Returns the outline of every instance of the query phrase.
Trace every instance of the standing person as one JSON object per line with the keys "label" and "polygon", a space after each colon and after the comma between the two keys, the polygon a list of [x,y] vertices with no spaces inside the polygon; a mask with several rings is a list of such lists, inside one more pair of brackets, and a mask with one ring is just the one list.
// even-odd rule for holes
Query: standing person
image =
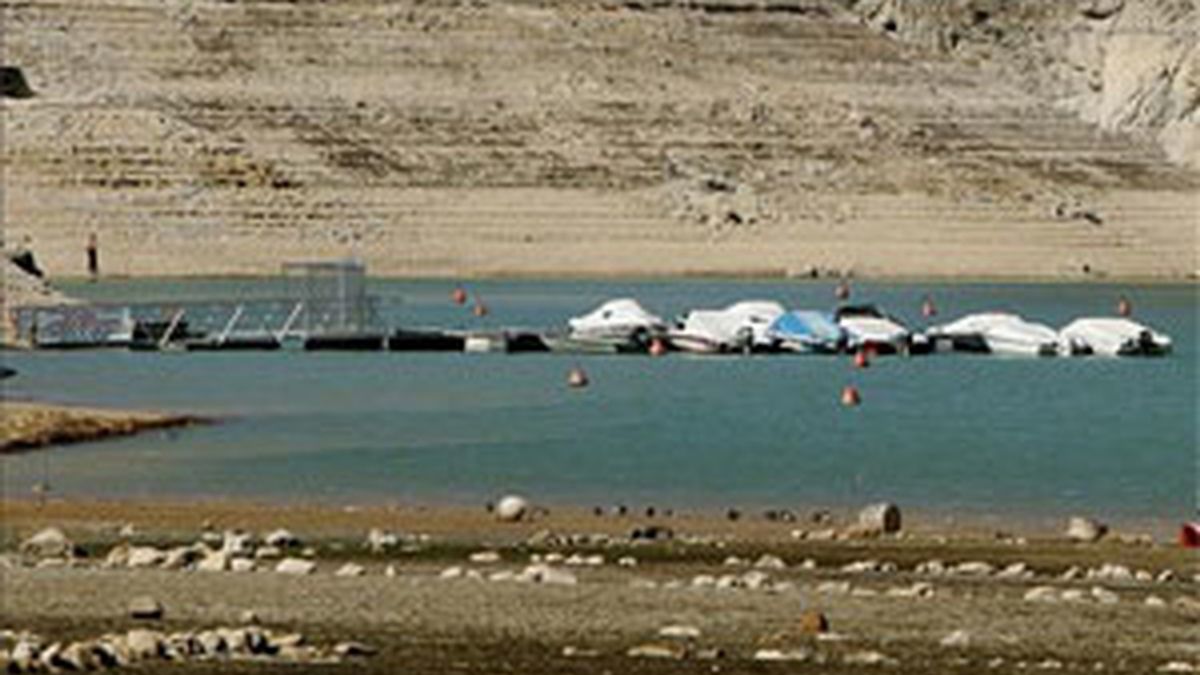
{"label": "standing person", "polygon": [[87,268],[92,281],[95,281],[99,275],[98,240],[96,233],[92,232],[89,236],[86,249],[87,255]]}

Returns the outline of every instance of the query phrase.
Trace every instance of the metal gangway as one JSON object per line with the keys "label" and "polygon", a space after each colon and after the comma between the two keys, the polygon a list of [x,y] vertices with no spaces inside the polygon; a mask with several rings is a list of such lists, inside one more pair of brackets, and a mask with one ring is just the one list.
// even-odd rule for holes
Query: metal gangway
{"label": "metal gangway", "polygon": [[381,342],[386,332],[380,319],[378,299],[366,293],[365,265],[353,260],[344,261],[285,264],[277,284],[256,283],[257,288],[236,293],[237,298],[164,300],[128,303],[92,302],[16,308],[9,318],[20,342],[39,349],[63,349],[120,347],[149,350],[189,349],[198,350],[275,349],[293,344],[310,349],[325,344],[342,344],[359,339],[368,346],[377,335]]}

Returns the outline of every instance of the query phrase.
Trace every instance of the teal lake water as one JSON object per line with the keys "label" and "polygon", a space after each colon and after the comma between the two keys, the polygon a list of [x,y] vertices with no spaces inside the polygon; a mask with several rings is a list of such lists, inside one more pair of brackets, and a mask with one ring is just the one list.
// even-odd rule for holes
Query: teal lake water
{"label": "teal lake water", "polygon": [[[31,484],[48,477],[57,496],[121,498],[230,497],[286,501],[479,503],[504,491],[520,491],[547,502],[585,505],[622,503],[683,507],[851,505],[882,498],[923,509],[1018,515],[1084,511],[1128,518],[1177,519],[1193,513],[1200,495],[1197,451],[1197,287],[1161,286],[858,283],[853,300],[875,302],[918,327],[923,295],[933,294],[944,321],[975,311],[1007,309],[1058,328],[1077,316],[1111,314],[1120,292],[1134,299],[1135,318],[1173,336],[1176,353],[1165,359],[1023,359],[957,355],[877,359],[869,370],[855,370],[847,357],[686,357],[375,353],[4,353],[3,360],[21,374],[5,383],[7,395],[103,406],[171,409],[229,418],[217,426],[102,442],[2,459],[6,493],[28,495]],[[833,303],[830,283],[710,281],[585,282],[581,281],[492,281],[473,284],[492,312],[482,321],[451,302],[448,282],[372,280],[384,317],[394,324],[463,327],[557,325],[611,297],[632,295],[663,316],[750,298],[775,299],[795,308],[829,308]],[[268,281],[109,282],[70,286],[71,293],[111,301],[228,297],[268,288]],[[594,384],[583,391],[566,388],[566,371],[576,363],[585,366]],[[839,392],[847,383],[860,387],[865,403],[854,410],[839,406]]]}

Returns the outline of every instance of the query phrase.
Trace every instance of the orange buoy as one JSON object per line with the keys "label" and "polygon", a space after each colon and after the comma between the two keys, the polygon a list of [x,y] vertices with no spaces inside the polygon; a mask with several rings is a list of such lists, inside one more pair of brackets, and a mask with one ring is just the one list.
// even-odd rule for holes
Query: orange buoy
{"label": "orange buoy", "polygon": [[841,396],[841,402],[843,406],[851,407],[858,406],[861,402],[861,396],[857,388],[851,385],[847,385],[843,390]]}
{"label": "orange buoy", "polygon": [[870,358],[865,350],[860,350],[855,353],[853,361],[856,368],[868,368],[870,365]]}
{"label": "orange buoy", "polygon": [[847,300],[850,296],[851,291],[848,283],[842,280],[835,289],[835,295],[838,300]]}
{"label": "orange buoy", "polygon": [[582,388],[588,386],[589,382],[589,379],[585,371],[579,367],[574,367],[569,371],[567,379],[568,386],[572,388]]}
{"label": "orange buoy", "polygon": [[665,343],[661,338],[653,338],[649,346],[649,354],[656,357],[665,355],[667,351]]}
{"label": "orange buoy", "polygon": [[462,305],[466,303],[467,299],[467,292],[460,286],[456,286],[452,293],[452,299],[455,304]]}
{"label": "orange buoy", "polygon": [[930,296],[926,296],[922,305],[922,315],[926,318],[930,318],[937,315],[937,309]]}
{"label": "orange buoy", "polygon": [[1125,296],[1121,296],[1118,301],[1117,310],[1118,315],[1122,317],[1129,317],[1132,313],[1132,304]]}
{"label": "orange buoy", "polygon": [[488,315],[489,311],[487,306],[481,301],[477,301],[473,308],[473,312],[474,316],[479,317],[483,317]]}

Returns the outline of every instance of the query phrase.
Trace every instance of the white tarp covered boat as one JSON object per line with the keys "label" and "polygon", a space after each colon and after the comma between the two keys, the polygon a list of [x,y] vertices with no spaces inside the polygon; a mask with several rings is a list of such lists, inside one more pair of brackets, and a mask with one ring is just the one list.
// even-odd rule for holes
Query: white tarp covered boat
{"label": "white tarp covered boat", "polygon": [[987,312],[968,315],[950,323],[932,327],[926,331],[926,336],[937,345],[948,343],[955,350],[1033,356],[1051,356],[1072,351],[1068,341],[1061,341],[1058,332],[1046,325],[1028,321],[1015,314],[1000,312]]}
{"label": "white tarp covered boat", "polygon": [[1126,318],[1108,317],[1090,317],[1075,320],[1059,331],[1060,338],[1084,345],[1094,354],[1106,356],[1160,356],[1171,352],[1172,346],[1171,338],[1144,325]]}
{"label": "white tarp covered boat", "polygon": [[767,348],[771,342],[767,335],[768,328],[786,311],[779,303],[771,301],[742,301],[720,310],[693,310],[681,317],[676,326],[667,334],[675,348],[696,353],[714,353],[736,351],[750,351]]}
{"label": "white tarp covered boat", "polygon": [[873,305],[847,305],[838,308],[835,315],[838,324],[847,332],[849,349],[853,351],[868,349],[880,353],[922,353],[928,351],[929,343],[923,335],[915,335],[900,321],[887,315]]}
{"label": "white tarp covered boat", "polygon": [[635,300],[628,298],[620,298],[605,302],[590,313],[568,320],[571,338],[581,340],[629,340],[638,335],[649,336],[665,333],[667,326],[663,319],[647,311]]}

